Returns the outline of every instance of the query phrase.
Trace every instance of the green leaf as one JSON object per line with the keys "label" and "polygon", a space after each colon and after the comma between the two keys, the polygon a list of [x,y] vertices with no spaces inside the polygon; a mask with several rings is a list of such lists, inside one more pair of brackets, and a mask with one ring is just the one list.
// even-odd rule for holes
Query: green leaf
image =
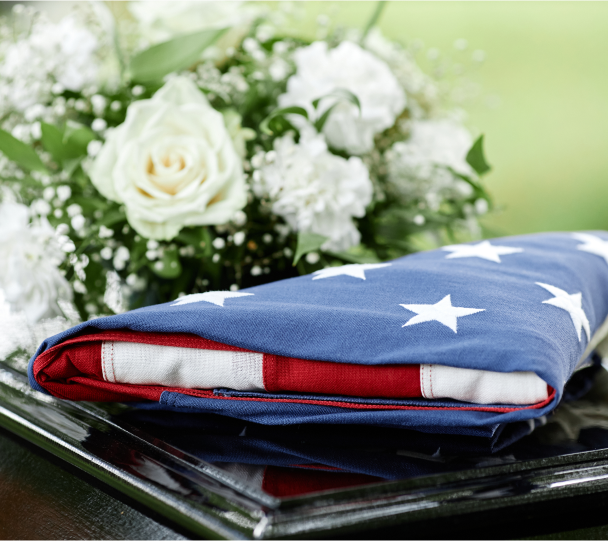
{"label": "green leaf", "polygon": [[483,134],[473,144],[466,157],[467,163],[481,176],[491,170],[491,166],[487,162],[484,155],[483,144]]}
{"label": "green leaf", "polygon": [[68,122],[63,136],[64,150],[64,159],[74,159],[87,154],[87,146],[92,140],[96,139],[96,135],[92,130],[85,126],[74,122]]}
{"label": "green leaf", "polygon": [[348,262],[361,264],[368,263],[379,263],[380,260],[373,250],[367,248],[362,245],[360,245],[347,250],[349,251],[337,252],[326,252],[330,255]]}
{"label": "green leaf", "polygon": [[200,247],[201,238],[199,233],[191,230],[182,229],[178,235],[177,235],[176,239],[180,241],[187,246],[190,245],[197,247]]}
{"label": "green leaf", "polygon": [[7,132],[0,129],[0,150],[8,159],[29,170],[34,170],[44,172],[48,172],[35,150],[30,146],[17,139]]}
{"label": "green leaf", "polygon": [[180,231],[176,238],[178,240],[187,246],[189,245],[198,250],[202,250],[205,257],[211,257],[213,252],[212,245],[212,240],[207,227],[197,227],[195,228],[185,228]]}
{"label": "green leaf", "polygon": [[317,132],[321,132],[323,129],[324,125],[329,117],[329,116],[333,110],[339,103],[340,102],[335,102],[337,103],[332,104],[317,120],[314,124],[315,128],[316,128]]}
{"label": "green leaf", "polygon": [[96,222],[97,227],[103,226],[110,227],[119,223],[126,220],[126,216],[123,211],[117,210],[118,211],[113,211],[106,213],[102,219]]}
{"label": "green leaf", "polygon": [[188,68],[198,61],[202,52],[222,35],[226,29],[211,29],[182,35],[168,41],[157,44],[135,55],[131,61],[130,66],[131,76],[134,81],[143,83],[159,80],[169,73]]}
{"label": "green leaf", "polygon": [[181,274],[182,268],[178,255],[177,250],[168,250],[164,252],[162,259],[153,262],[149,262],[148,266],[160,277],[166,279],[171,279],[175,278]]}
{"label": "green leaf", "polygon": [[80,157],[65,160],[63,164],[63,171],[65,171],[69,179],[81,163],[85,156],[78,156]]}
{"label": "green leaf", "polygon": [[65,151],[63,143],[63,132],[55,126],[43,122],[41,125],[41,129],[42,135],[41,140],[44,147],[52,156],[55,161],[60,165],[65,156]]}
{"label": "green leaf", "polygon": [[308,253],[319,249],[326,240],[329,238],[315,233],[307,232],[300,232],[298,235],[296,252],[292,263],[294,267],[302,256]]}
{"label": "green leaf", "polygon": [[259,129],[264,133],[268,135],[273,135],[273,131],[270,127],[270,123],[273,119],[284,116],[288,114],[297,114],[302,116],[308,120],[308,112],[304,108],[297,106],[285,107],[287,108],[278,109],[269,114],[260,124]]}
{"label": "green leaf", "polygon": [[358,97],[353,93],[345,89],[338,88],[330,93],[317,99],[312,102],[312,103],[316,110],[321,100],[331,97],[338,98],[336,102],[331,105],[315,122],[314,125],[318,132],[321,132],[332,111],[337,105],[343,101],[347,101],[356,106],[361,114],[361,106]]}
{"label": "green leaf", "polygon": [[377,23],[381,15],[386,4],[386,1],[379,1],[376,5],[375,9],[367,23],[362,34],[360,42],[364,43],[367,36],[369,32]]}
{"label": "green leaf", "polygon": [[317,108],[321,100],[330,97],[334,97],[340,100],[348,101],[354,104],[359,110],[361,113],[361,107],[360,102],[358,98],[355,94],[348,90],[343,88],[336,88],[331,92],[313,101],[312,104],[315,109]]}

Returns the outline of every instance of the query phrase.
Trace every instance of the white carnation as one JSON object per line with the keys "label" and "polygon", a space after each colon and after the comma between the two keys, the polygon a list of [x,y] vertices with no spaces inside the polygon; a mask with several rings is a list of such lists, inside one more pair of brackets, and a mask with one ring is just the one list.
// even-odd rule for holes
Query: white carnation
{"label": "white carnation", "polygon": [[293,230],[311,232],[330,237],[322,249],[340,251],[360,243],[360,234],[353,221],[353,217],[364,217],[366,207],[371,201],[373,189],[367,168],[358,157],[351,157],[347,160],[329,152],[323,136],[304,130],[299,143],[295,143],[291,133],[275,140],[273,162],[263,166],[254,177],[254,189],[258,196],[268,196],[272,202],[272,211],[286,220]]}
{"label": "white carnation", "polygon": [[425,199],[431,208],[436,210],[444,197],[465,197],[471,195],[471,186],[451,171],[467,176],[474,177],[475,173],[466,161],[466,156],[472,145],[471,135],[464,127],[449,120],[421,120],[412,122],[410,136],[407,141],[395,143],[387,154],[389,175],[389,180],[398,192],[409,199]]}
{"label": "white carnation", "polygon": [[51,90],[54,84],[71,91],[79,91],[85,86],[96,82],[99,65],[95,57],[98,46],[98,40],[89,30],[78,24],[74,17],[69,16],[54,24],[41,15],[34,24],[28,36],[13,43],[5,43],[0,53],[0,102],[3,108],[24,111],[33,105],[46,102],[51,94]]}
{"label": "white carnation", "polygon": [[[279,97],[279,105],[283,107],[295,105],[305,107],[312,116],[314,112],[312,102],[338,89],[345,89],[356,95],[361,105],[361,112],[350,102],[342,101],[333,110],[324,126],[323,131],[330,146],[348,151],[353,154],[361,154],[369,151],[373,148],[375,135],[392,126],[406,104],[405,93],[386,63],[354,43],[346,41],[329,51],[325,42],[317,42],[295,51],[294,58],[297,68],[297,73],[288,79],[287,92]],[[317,114],[320,115],[336,102],[336,98],[328,98],[321,101]]]}
{"label": "white carnation", "polygon": [[58,268],[64,257],[61,243],[56,233],[47,221],[43,219],[36,223],[30,224],[28,207],[20,204],[4,202],[0,206],[0,273],[0,286],[13,311],[23,311],[31,322],[61,314],[57,300],[71,300],[72,294],[70,287]]}

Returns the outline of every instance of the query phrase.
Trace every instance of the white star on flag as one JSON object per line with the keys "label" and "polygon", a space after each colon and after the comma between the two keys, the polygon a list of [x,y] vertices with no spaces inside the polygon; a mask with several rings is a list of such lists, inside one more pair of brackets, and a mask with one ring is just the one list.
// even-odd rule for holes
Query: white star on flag
{"label": "white star on flag", "polygon": [[170,306],[176,306],[204,301],[210,303],[223,307],[225,299],[255,295],[253,293],[249,293],[225,291],[210,291],[208,292],[188,295],[180,298]]}
{"label": "white star on flag", "polygon": [[589,341],[590,338],[590,325],[587,317],[582,307],[582,293],[569,294],[565,291],[557,287],[538,282],[536,284],[542,287],[555,296],[553,298],[543,301],[543,303],[550,304],[568,312],[571,318],[577,333],[579,341],[581,341],[581,328],[584,328]]}
{"label": "white star on flag", "polygon": [[417,314],[401,327],[408,326],[431,321],[436,321],[448,327],[457,334],[457,318],[474,314],[478,312],[485,311],[485,309],[476,309],[451,306],[451,296],[447,295],[441,300],[435,304],[415,304],[409,305],[401,304],[402,307]]}
{"label": "white star on flag", "polygon": [[383,263],[379,264],[349,264],[337,267],[331,267],[319,270],[314,272],[313,280],[335,277],[341,275],[345,275],[366,280],[365,271],[391,266],[391,263]]}
{"label": "white star on flag", "polygon": [[477,244],[468,244],[452,245],[443,247],[443,250],[453,252],[445,257],[446,259],[459,258],[476,257],[499,263],[501,263],[499,255],[506,255],[516,253],[523,252],[523,249],[492,245],[489,241],[485,240]]}
{"label": "white star on flag", "polygon": [[573,233],[572,236],[578,240],[582,241],[584,244],[577,246],[577,249],[597,255],[603,258],[608,265],[608,241],[603,240],[597,236],[583,233]]}

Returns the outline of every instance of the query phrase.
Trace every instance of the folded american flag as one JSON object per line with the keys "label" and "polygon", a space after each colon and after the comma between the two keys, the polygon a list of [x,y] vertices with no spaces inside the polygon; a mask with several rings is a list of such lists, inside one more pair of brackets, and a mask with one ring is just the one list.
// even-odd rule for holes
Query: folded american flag
{"label": "folded american flag", "polygon": [[507,423],[543,417],[557,405],[571,373],[587,364],[594,349],[608,333],[608,232],[536,234],[451,246],[382,263],[346,265],[235,292],[222,291],[188,295],[173,302],[88,321],[46,340],[29,363],[31,387],[65,399],[103,401],[150,401],[147,406],[217,413],[267,424],[321,423],[368,424],[410,428],[430,432],[491,436]]}

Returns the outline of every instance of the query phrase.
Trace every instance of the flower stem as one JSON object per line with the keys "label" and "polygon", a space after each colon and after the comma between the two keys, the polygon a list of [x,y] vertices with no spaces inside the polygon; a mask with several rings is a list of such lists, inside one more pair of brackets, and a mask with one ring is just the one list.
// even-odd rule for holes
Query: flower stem
{"label": "flower stem", "polygon": [[366,26],[361,37],[360,43],[363,43],[366,37],[369,32],[377,23],[387,2],[383,0],[377,2],[375,9],[368,21]]}

